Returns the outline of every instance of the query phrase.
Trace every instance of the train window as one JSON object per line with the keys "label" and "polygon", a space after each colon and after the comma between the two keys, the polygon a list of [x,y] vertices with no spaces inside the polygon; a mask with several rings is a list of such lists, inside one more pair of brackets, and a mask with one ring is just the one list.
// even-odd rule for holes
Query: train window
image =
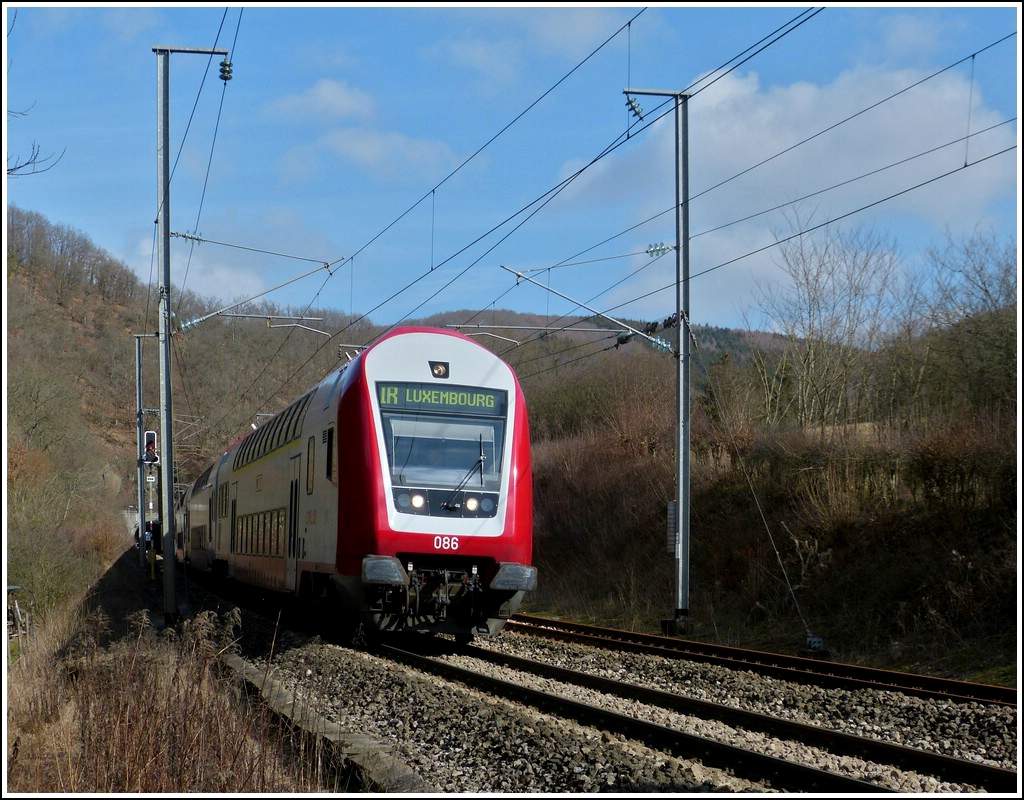
{"label": "train window", "polygon": [[496,490],[500,482],[504,420],[412,414],[408,415],[384,414],[384,423],[386,450],[394,485],[449,487],[462,486]]}
{"label": "train window", "polygon": [[315,438],[311,436],[308,440],[307,447],[306,480],[306,489],[307,495],[312,495],[314,488],[314,465],[315,443]]}
{"label": "train window", "polygon": [[234,467],[237,469],[240,466],[247,463],[246,457],[251,444],[251,438],[247,437],[240,445],[236,454]]}
{"label": "train window", "polygon": [[296,412],[290,426],[289,435],[289,440],[298,437],[301,432],[301,423],[308,405],[312,397],[312,391],[302,398],[296,404]]}
{"label": "train window", "polygon": [[326,478],[333,481],[334,477],[334,429],[330,428],[323,432],[323,437],[326,448],[325,460],[326,462]]}
{"label": "train window", "polygon": [[284,413],[282,416],[282,434],[285,441],[289,440],[292,427],[292,422],[298,411],[298,404],[292,404]]}
{"label": "train window", "polygon": [[236,452],[233,465],[236,470],[264,456],[299,437],[301,433],[301,424],[306,410],[313,396],[313,392],[309,392],[280,413],[269,423],[251,433],[242,443]]}
{"label": "train window", "polygon": [[275,421],[276,426],[275,431],[275,448],[282,446],[287,443],[286,433],[287,427],[284,417],[280,416]]}
{"label": "train window", "polygon": [[269,450],[267,443],[269,430],[269,426],[265,426],[260,428],[259,428],[256,434],[255,454],[255,458],[260,458],[266,454]]}
{"label": "train window", "polygon": [[281,440],[281,432],[283,425],[280,415],[274,417],[269,426],[268,440],[269,444],[269,450],[274,451],[284,443]]}
{"label": "train window", "polygon": [[209,485],[209,480],[213,467],[212,463],[196,480],[193,486],[193,492],[197,491],[201,488]]}
{"label": "train window", "polygon": [[272,421],[269,427],[268,440],[270,450],[275,450],[286,443],[284,439],[285,422],[283,414],[278,414]]}

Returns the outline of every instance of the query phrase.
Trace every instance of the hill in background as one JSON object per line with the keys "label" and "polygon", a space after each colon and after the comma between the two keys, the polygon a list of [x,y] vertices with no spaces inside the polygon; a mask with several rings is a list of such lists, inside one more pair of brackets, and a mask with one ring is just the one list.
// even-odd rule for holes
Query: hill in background
{"label": "hill in background", "polygon": [[[839,341],[696,327],[691,423],[691,507],[688,614],[695,637],[789,651],[800,649],[808,632],[823,636],[838,659],[966,675],[1017,665],[1016,309],[1014,301],[939,325],[898,326],[868,349]],[[7,297],[8,573],[38,614],[58,603],[78,580],[86,586],[123,537],[123,510],[136,501],[136,342],[142,340],[143,406],[157,407],[156,302],[130,271],[82,236],[30,212],[9,208]],[[469,309],[420,319],[417,324],[461,327],[514,365],[527,395],[534,446],[536,560],[542,581],[525,609],[653,632],[674,609],[677,573],[666,543],[667,518],[676,483],[676,359],[638,337],[621,343],[616,334],[547,331],[553,320],[510,311]],[[332,339],[270,328],[262,317],[288,312],[265,302],[239,308],[256,319],[214,318],[172,340],[176,462],[180,481],[192,480],[221,450],[260,418],[284,407],[346,359],[340,343],[366,344],[384,329],[360,318],[326,311],[319,325]],[[217,310],[211,301],[185,293],[175,304],[177,320],[198,319]],[[579,317],[576,328],[609,327],[606,320]],[[656,335],[674,343],[679,328],[660,327]]]}

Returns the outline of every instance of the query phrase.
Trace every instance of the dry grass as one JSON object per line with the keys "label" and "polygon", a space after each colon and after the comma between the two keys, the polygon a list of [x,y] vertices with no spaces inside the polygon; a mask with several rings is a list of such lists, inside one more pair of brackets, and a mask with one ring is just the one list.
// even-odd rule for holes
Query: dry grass
{"label": "dry grass", "polygon": [[260,705],[250,704],[239,680],[218,670],[218,656],[234,647],[239,619],[232,612],[221,618],[207,611],[175,628],[156,633],[145,610],[130,615],[131,635],[103,647],[110,634],[108,618],[100,608],[83,616],[71,614],[34,631],[29,643],[9,669],[8,679],[6,792],[25,793],[272,793],[347,790],[325,759]]}

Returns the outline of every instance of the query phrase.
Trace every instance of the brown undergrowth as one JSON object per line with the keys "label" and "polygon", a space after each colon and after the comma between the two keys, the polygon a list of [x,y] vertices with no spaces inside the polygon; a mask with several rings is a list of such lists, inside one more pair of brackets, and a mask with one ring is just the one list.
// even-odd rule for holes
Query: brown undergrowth
{"label": "brown undergrowth", "polygon": [[145,609],[133,613],[128,621],[131,634],[104,646],[110,637],[109,620],[101,608],[84,615],[72,615],[37,630],[8,671],[6,793],[170,793],[193,792],[272,793],[344,790],[316,752],[312,752],[261,705],[250,703],[238,679],[216,668],[220,656],[235,646],[238,624],[237,611],[221,616],[206,611],[175,627],[156,632]]}

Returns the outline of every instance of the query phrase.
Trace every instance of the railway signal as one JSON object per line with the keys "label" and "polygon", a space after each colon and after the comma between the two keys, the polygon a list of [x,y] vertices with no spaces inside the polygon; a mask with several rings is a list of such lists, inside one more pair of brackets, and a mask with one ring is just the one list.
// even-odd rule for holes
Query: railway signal
{"label": "railway signal", "polygon": [[160,462],[160,458],[157,447],[157,433],[154,431],[145,431],[145,446],[143,459],[145,463],[155,464]]}

